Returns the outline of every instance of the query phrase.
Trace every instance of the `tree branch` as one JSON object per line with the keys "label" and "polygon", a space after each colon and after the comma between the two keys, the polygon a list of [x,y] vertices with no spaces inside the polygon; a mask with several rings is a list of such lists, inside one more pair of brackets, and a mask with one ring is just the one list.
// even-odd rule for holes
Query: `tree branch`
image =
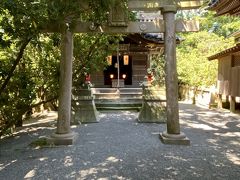
{"label": "tree branch", "polygon": [[[94,46],[95,47],[99,45],[98,44],[102,36],[100,36],[93,42],[95,43],[92,43],[88,51],[88,53],[86,57],[86,59],[88,62],[92,54],[95,50]],[[82,68],[79,68],[75,73],[75,74],[79,74],[82,70]]]}
{"label": "tree branch", "polygon": [[28,45],[32,38],[28,38],[27,40],[23,42],[21,46],[17,56],[13,64],[13,65],[10,70],[7,77],[3,83],[0,89],[0,96],[6,87],[8,83],[13,75],[13,73],[19,63],[22,58],[27,45]]}
{"label": "tree branch", "polygon": [[56,96],[52,98],[44,101],[42,101],[38,103],[34,104],[30,106],[30,109],[38,106],[42,104],[45,104],[54,100],[58,98],[58,96]]}

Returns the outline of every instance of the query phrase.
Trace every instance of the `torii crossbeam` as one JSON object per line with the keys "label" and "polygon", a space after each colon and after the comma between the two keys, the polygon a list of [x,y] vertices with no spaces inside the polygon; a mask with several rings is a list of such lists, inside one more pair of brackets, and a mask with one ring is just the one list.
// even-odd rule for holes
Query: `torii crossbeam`
{"label": "torii crossbeam", "polygon": [[73,33],[83,32],[88,33],[94,32],[105,33],[142,33],[151,32],[164,33],[164,48],[165,50],[164,55],[166,63],[165,71],[166,75],[165,81],[166,85],[167,111],[167,128],[166,132],[160,133],[160,137],[163,143],[189,145],[190,143],[189,139],[180,131],[178,99],[178,86],[176,62],[176,32],[183,32],[198,31],[198,24],[193,21],[187,22],[175,20],[175,13],[180,9],[192,9],[199,8],[202,3],[202,0],[128,0],[128,8],[132,10],[155,11],[160,11],[163,16],[163,20],[152,22],[131,22],[125,21],[124,14],[119,14],[123,16],[121,21],[118,20],[114,21],[114,13],[117,12],[110,13],[111,18],[109,23],[97,26],[91,22],[77,22],[75,26],[70,30],[68,25],[72,24],[52,25],[43,31],[48,32],[62,32],[62,42],[61,53],[62,53],[60,65],[60,82],[59,105],[57,125],[56,133],[53,134],[51,138],[51,142],[58,145],[67,144],[72,144],[74,140],[75,134],[70,130],[71,108],[72,73],[73,43]]}

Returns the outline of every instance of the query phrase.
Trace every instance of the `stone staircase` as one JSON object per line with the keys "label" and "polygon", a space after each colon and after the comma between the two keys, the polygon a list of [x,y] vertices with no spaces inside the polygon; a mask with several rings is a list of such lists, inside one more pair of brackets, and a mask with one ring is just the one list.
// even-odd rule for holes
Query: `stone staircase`
{"label": "stone staircase", "polygon": [[116,89],[118,88],[91,88],[97,110],[140,110],[142,106],[142,88],[122,88]]}

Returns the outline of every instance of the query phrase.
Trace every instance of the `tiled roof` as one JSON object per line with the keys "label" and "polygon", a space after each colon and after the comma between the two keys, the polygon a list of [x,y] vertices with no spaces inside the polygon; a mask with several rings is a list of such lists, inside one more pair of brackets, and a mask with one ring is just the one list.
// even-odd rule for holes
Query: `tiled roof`
{"label": "tiled roof", "polygon": [[[142,34],[143,37],[147,40],[151,41],[155,43],[164,43],[164,33],[145,33],[147,34]],[[180,39],[176,34],[176,41],[179,42],[180,40]]]}
{"label": "tiled roof", "polygon": [[216,13],[218,16],[226,14],[233,15],[235,15],[240,16],[240,0],[211,0],[208,5],[209,5],[209,10],[216,11]]}

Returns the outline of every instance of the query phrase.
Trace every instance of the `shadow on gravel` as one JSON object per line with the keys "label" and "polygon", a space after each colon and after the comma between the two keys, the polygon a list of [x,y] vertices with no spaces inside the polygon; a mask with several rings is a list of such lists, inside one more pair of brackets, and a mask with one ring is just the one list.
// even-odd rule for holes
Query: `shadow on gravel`
{"label": "shadow on gravel", "polygon": [[[187,104],[181,104],[180,116],[182,120],[181,123],[185,130],[190,133],[189,139],[192,135],[195,141],[196,142],[192,141],[193,145],[206,146],[213,148],[216,152],[213,156],[225,157],[235,165],[240,165],[240,121],[239,116],[232,116],[230,112],[225,112],[218,110],[210,110]],[[221,163],[218,164],[221,165]]]}
{"label": "shadow on gravel", "polygon": [[111,112],[100,112],[100,123],[88,124],[83,124],[73,129],[79,134],[76,143],[72,146],[66,146],[51,148],[33,148],[29,146],[30,142],[40,136],[50,134],[54,131],[51,126],[45,127],[32,132],[19,134],[12,138],[3,139],[0,143],[0,179],[8,180],[17,179],[76,179],[85,180],[100,179],[98,180],[119,179],[142,180],[149,179],[180,179],[184,180],[201,179],[232,179],[234,180],[240,178],[240,138],[240,122],[239,118],[233,117],[229,113],[214,110],[210,110],[187,104],[180,103],[180,116],[181,128],[191,141],[191,146],[163,145],[159,139],[159,133],[165,130],[165,124],[148,124],[138,123],[136,120],[138,113],[129,111]]}

